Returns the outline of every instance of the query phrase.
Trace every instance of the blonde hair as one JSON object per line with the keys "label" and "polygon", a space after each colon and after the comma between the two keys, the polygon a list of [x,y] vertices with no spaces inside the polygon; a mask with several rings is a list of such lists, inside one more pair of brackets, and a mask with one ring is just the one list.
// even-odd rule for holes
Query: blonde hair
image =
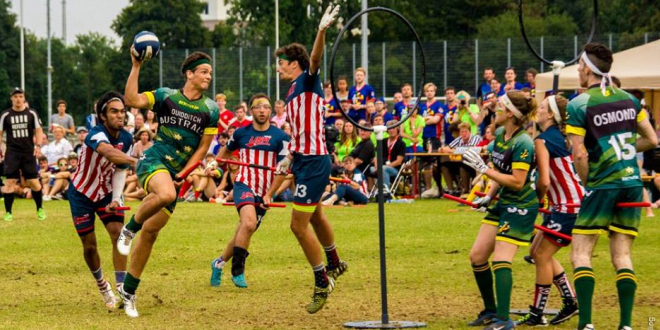
{"label": "blonde hair", "polygon": [[433,87],[436,91],[437,93],[437,87],[434,83],[430,82],[425,84],[423,89],[424,89],[425,92],[429,87]]}
{"label": "blonde hair", "polygon": [[363,67],[359,67],[355,69],[355,72],[361,71],[362,73],[366,75],[366,71]]}
{"label": "blonde hair", "polygon": [[227,98],[225,94],[221,93],[219,93],[215,95],[215,100],[216,102],[220,100],[222,100],[226,101]]}

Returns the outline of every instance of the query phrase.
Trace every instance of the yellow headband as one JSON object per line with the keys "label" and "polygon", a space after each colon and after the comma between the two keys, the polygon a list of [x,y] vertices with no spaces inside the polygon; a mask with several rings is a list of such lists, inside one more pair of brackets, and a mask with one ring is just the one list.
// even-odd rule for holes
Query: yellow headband
{"label": "yellow headband", "polygon": [[262,105],[266,105],[269,107],[271,107],[270,102],[265,98],[257,98],[251,103],[250,107],[251,109],[257,106]]}

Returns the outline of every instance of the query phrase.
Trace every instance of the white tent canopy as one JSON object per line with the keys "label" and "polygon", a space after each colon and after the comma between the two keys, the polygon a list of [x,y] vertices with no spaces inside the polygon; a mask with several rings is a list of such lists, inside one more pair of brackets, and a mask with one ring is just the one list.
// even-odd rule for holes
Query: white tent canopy
{"label": "white tent canopy", "polygon": [[[613,56],[614,60],[611,71],[613,75],[619,78],[624,89],[632,89],[649,90],[660,89],[660,40],[616,53]],[[565,67],[561,70],[559,81],[559,90],[570,90],[580,88],[578,79],[577,64]],[[536,91],[544,92],[552,89],[553,80],[553,76],[552,72],[547,72],[536,76]]]}

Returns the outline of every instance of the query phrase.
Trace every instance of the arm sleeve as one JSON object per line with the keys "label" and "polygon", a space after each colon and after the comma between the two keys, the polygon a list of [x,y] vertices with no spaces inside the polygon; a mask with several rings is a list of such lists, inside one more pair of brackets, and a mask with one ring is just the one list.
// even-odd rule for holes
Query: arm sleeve
{"label": "arm sleeve", "polygon": [[289,155],[289,148],[288,148],[290,141],[290,137],[287,135],[283,133],[284,137],[282,139],[277,157],[277,162],[281,161],[283,159]]}
{"label": "arm sleeve", "polygon": [[157,113],[160,108],[162,103],[169,94],[170,89],[163,87],[157,89],[153,91],[144,92],[143,94],[148,98],[149,104],[148,109],[152,109]]}
{"label": "arm sleeve", "polygon": [[72,116],[70,114],[67,119],[67,123],[68,127],[67,128],[75,127],[74,121]]}
{"label": "arm sleeve", "polygon": [[585,120],[586,108],[586,103],[583,96],[578,96],[577,98],[568,103],[567,109],[568,115],[568,119],[566,129],[566,133],[575,135],[584,136],[586,135],[586,124]]}
{"label": "arm sleeve", "polygon": [[120,205],[123,205],[122,195],[125,185],[126,173],[126,169],[116,168],[112,180],[112,189],[113,187],[112,196],[112,201],[118,201]]}
{"label": "arm sleeve", "polygon": [[217,104],[213,103],[213,105],[210,109],[210,119],[208,124],[205,128],[204,131],[204,135],[217,135],[218,131],[219,111],[219,107],[218,109]]}
{"label": "arm sleeve", "polygon": [[110,144],[109,140],[107,136],[102,130],[92,129],[89,133],[85,139],[85,143],[86,145],[94,150],[96,150],[101,143],[106,143]]}

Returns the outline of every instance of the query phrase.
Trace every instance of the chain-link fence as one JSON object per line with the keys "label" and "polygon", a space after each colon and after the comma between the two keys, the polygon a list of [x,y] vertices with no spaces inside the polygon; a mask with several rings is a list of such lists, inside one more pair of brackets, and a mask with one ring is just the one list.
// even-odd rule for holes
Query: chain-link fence
{"label": "chain-link fence", "polygon": [[[482,80],[482,72],[485,67],[492,67],[501,79],[506,68],[512,66],[516,68],[518,82],[524,82],[524,73],[529,67],[545,73],[551,69],[533,56],[520,36],[516,38],[455,40],[427,42],[423,44],[426,62],[426,82],[434,82],[441,91],[449,85],[473,93]],[[233,105],[257,92],[264,92],[273,98],[283,98],[288,88],[288,83],[280,82],[279,95],[276,95],[276,62],[273,55],[274,47],[228,47],[209,49],[165,49],[160,52],[159,63],[159,81],[161,86],[180,87],[182,81],[178,70],[184,58],[191,52],[197,50],[207,53],[213,57],[214,78],[208,94],[225,93],[228,97],[228,104]],[[420,49],[414,42],[386,42],[368,44],[368,81],[376,89],[378,96],[391,96],[398,91],[403,83],[411,83],[416,95],[418,90],[421,72]],[[532,44],[540,55],[549,60],[569,61],[577,55],[587,37],[575,36],[542,36],[529,38]],[[660,32],[652,32],[637,36],[611,34],[595,35],[594,41],[608,45],[614,53],[660,39]],[[361,44],[340,43],[335,64],[335,76],[347,76],[350,82],[355,68],[361,66]],[[332,45],[326,44],[321,71],[322,80],[328,80]]]}

